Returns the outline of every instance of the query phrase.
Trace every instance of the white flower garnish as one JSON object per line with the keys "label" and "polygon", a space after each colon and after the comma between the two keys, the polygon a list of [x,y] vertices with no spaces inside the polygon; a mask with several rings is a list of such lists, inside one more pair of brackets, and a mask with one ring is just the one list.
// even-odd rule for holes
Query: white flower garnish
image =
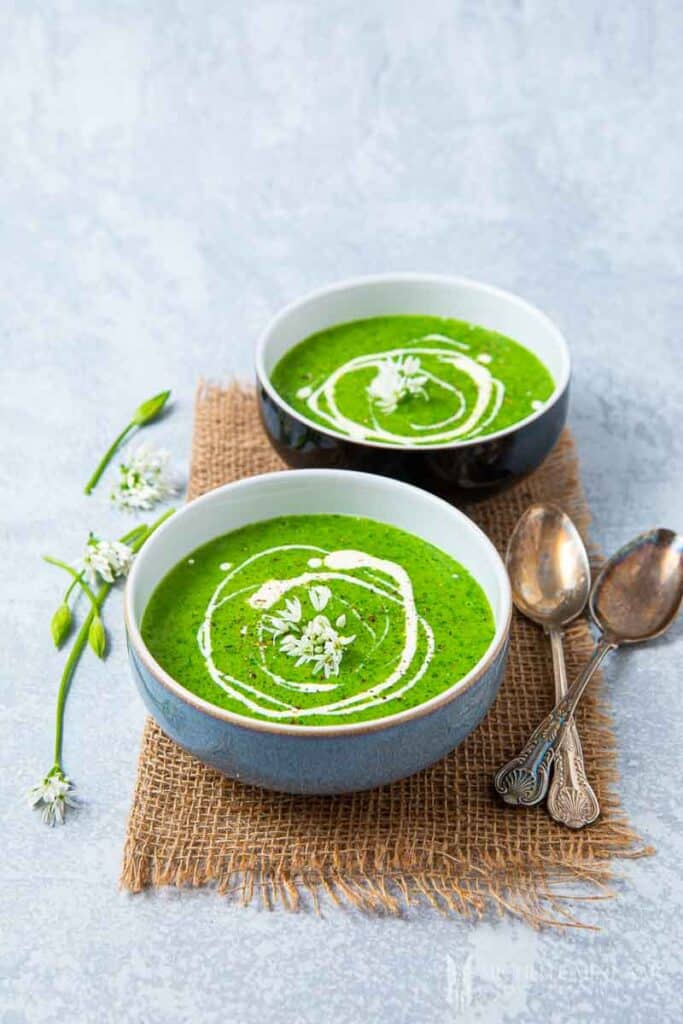
{"label": "white flower garnish", "polygon": [[299,636],[293,633],[289,633],[280,641],[280,650],[290,656],[298,659],[295,664],[298,667],[303,664],[313,656],[314,652],[314,646],[310,635]]}
{"label": "white flower garnish", "polygon": [[319,614],[306,625],[301,635],[288,634],[280,641],[280,650],[289,656],[296,659],[295,664],[298,667],[312,662],[314,675],[322,671],[326,679],[338,675],[345,648],[355,641],[355,636],[342,636],[331,624],[327,616]]}
{"label": "white flower garnish", "polygon": [[311,587],[308,591],[308,595],[312,604],[314,609],[319,612],[322,612],[326,606],[331,596],[331,592],[330,588],[324,585]]}
{"label": "white flower garnish", "polygon": [[299,629],[298,624],[301,620],[302,616],[302,605],[297,597],[285,600],[285,609],[274,616],[266,616],[269,625],[264,628],[276,638],[285,634],[289,633],[293,628],[297,633]]}
{"label": "white flower garnish", "polygon": [[147,510],[176,493],[176,488],[168,476],[169,453],[164,450],[156,450],[144,443],[133,452],[128,462],[119,465],[119,479],[111,493],[111,501],[122,510]]}
{"label": "white flower garnish", "polygon": [[52,774],[47,775],[40,783],[32,787],[28,795],[29,802],[32,807],[41,809],[41,816],[44,823],[51,826],[58,822],[63,825],[67,807],[77,807],[77,801],[72,795],[74,787],[70,779],[59,770],[53,770]]}
{"label": "white flower garnish", "polygon": [[402,400],[408,396],[420,394],[423,398],[429,399],[425,388],[428,378],[422,369],[420,359],[415,356],[406,356],[396,359],[388,358],[379,365],[377,373],[366,390],[369,397],[383,413],[389,414],[394,412]]}
{"label": "white flower garnish", "polygon": [[79,563],[87,581],[91,584],[95,583],[98,575],[106,582],[113,583],[117,578],[128,575],[134,555],[132,549],[127,545],[118,541],[112,541],[100,540],[91,534],[88,540],[84,554]]}

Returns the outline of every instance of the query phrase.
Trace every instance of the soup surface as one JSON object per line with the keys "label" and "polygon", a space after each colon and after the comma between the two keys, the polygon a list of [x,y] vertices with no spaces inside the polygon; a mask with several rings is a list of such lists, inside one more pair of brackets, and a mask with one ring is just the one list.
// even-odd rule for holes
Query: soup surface
{"label": "soup surface", "polygon": [[554,391],[554,380],[545,365],[520,343],[495,332],[459,320],[420,316],[386,316],[344,323],[308,337],[288,351],[276,365],[271,376],[273,386],[288,404],[306,417],[332,431],[358,440],[405,446],[446,445],[490,434],[523,420],[542,407]]}
{"label": "soup surface", "polygon": [[257,522],[216,539],[194,551],[167,574],[152,595],[143,616],[142,636],[153,657],[179,684],[216,706],[258,719],[306,725],[331,725],[375,719],[410,708],[451,687],[477,664],[488,648],[495,632],[492,612],[481,586],[461,565],[439,549],[409,533],[373,520],[344,515],[299,515]]}

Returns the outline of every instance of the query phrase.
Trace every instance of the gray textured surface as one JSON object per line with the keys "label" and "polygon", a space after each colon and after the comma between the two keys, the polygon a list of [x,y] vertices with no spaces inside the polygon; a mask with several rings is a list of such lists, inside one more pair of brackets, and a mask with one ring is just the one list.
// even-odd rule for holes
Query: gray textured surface
{"label": "gray textured surface", "polygon": [[[649,524],[681,524],[680,466],[683,180],[680,47],[683,7],[671,2],[362,2],[6,2],[0,11],[1,399],[3,581],[2,724],[0,1021],[11,1022],[361,1021],[672,1021],[680,1017],[680,789],[679,784],[681,624],[671,639],[615,657],[607,673],[616,708],[624,806],[659,856],[625,866],[619,899],[583,910],[604,931],[536,934],[519,922],[490,920],[475,926],[421,912],[406,920],[373,920],[327,908],[323,919],[238,909],[208,891],[126,897],[115,888],[143,715],[125,666],[120,626],[106,670],[86,657],[69,702],[65,759],[87,803],[66,828],[48,833],[22,803],[21,794],[50,764],[51,700],[63,657],[51,650],[45,630],[62,582],[37,560],[43,550],[74,556],[88,528],[120,532],[102,489],[88,502],[79,491],[91,463],[134,402],[163,385],[175,389],[176,410],[153,434],[186,463],[195,377],[248,373],[255,334],[282,303],[334,278],[397,268],[465,273],[519,291],[557,318],[570,340],[576,365],[572,414],[598,541],[608,550]],[[106,609],[112,627],[119,617],[119,598]]]}

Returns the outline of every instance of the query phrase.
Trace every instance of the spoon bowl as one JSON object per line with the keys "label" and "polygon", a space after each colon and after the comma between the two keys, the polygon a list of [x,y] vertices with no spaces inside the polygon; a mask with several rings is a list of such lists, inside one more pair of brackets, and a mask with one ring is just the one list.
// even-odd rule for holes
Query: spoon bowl
{"label": "spoon bowl", "polygon": [[531,505],[518,522],[509,541],[506,563],[511,582],[514,604],[525,616],[548,630],[561,628],[577,617],[584,609],[590,590],[590,568],[584,544],[572,520],[557,506],[549,503]]}
{"label": "spoon bowl", "polygon": [[668,529],[660,528],[641,534],[615,554],[605,565],[595,581],[589,603],[591,615],[607,639],[617,644],[631,644],[652,639],[662,634],[674,620],[683,599],[683,537]]}

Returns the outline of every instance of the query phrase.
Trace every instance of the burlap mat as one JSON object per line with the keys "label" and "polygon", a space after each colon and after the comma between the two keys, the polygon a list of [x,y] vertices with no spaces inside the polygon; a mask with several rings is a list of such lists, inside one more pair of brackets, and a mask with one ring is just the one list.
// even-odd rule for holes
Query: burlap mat
{"label": "burlap mat", "polygon": [[[267,792],[226,779],[181,750],[150,720],[146,723],[124,853],[122,885],[135,893],[151,885],[216,885],[220,893],[237,893],[244,903],[257,896],[268,906],[277,900],[292,910],[303,904],[319,906],[319,894],[366,909],[398,912],[414,902],[427,900],[439,908],[477,916],[493,904],[535,923],[579,923],[567,907],[566,884],[582,881],[581,898],[604,897],[612,858],[648,854],[621,811],[614,787],[617,778],[613,730],[596,681],[581,704],[578,718],[588,774],[603,808],[599,822],[576,834],[554,823],[543,808],[518,811],[504,806],[492,793],[492,773],[515,751],[551,706],[553,690],[549,646],[540,630],[516,615],[506,676],[495,705],[479,728],[453,753],[427,771],[378,790],[336,797],[305,798]],[[262,433],[252,392],[233,388],[200,387],[196,405],[189,498],[240,477],[283,468]],[[567,431],[541,470],[511,491],[470,509],[472,516],[502,552],[515,521],[531,501],[551,499],[562,504],[585,534],[590,516],[580,485],[575,447]],[[565,646],[570,679],[589,656],[593,640],[583,620],[569,630]]]}

